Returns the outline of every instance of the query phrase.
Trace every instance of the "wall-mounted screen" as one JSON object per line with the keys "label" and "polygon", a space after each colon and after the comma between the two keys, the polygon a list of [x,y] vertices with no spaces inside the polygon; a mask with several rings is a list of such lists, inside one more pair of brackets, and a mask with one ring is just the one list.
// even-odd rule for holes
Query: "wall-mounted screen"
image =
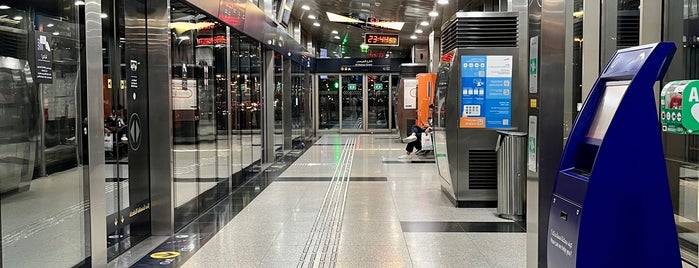
{"label": "wall-mounted screen", "polygon": [[591,124],[586,137],[590,138],[602,140],[604,137],[609,126],[628,87],[628,81],[622,82],[608,82],[596,110],[595,116]]}
{"label": "wall-mounted screen", "polygon": [[293,8],[294,2],[294,0],[287,0],[283,2],[282,1],[282,6],[278,9],[281,16],[279,21],[284,25],[288,25],[289,20],[290,18],[290,14]]}

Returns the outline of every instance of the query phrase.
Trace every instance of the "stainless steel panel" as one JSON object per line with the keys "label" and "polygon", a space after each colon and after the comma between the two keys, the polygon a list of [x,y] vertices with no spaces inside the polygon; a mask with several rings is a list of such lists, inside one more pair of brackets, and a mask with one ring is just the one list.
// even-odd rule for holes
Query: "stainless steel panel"
{"label": "stainless steel panel", "polygon": [[[107,236],[105,227],[106,211],[105,181],[104,128],[103,105],[102,101],[89,101],[91,100],[103,100],[103,90],[86,90],[87,103],[87,142],[89,163],[87,167],[88,176],[84,176],[89,189],[90,247],[91,261],[94,267],[106,267],[107,260],[106,241]],[[102,12],[100,0],[87,0],[85,6],[85,45],[86,89],[102,89],[102,28],[100,15]]]}
{"label": "stainless steel panel", "polygon": [[172,155],[172,132],[173,124],[171,108],[171,82],[170,31],[168,26],[170,19],[170,9],[167,1],[149,1],[147,4],[150,11],[147,15],[147,42],[148,60],[147,64],[148,90],[148,126],[150,134],[149,145],[150,177],[151,231],[153,235],[172,235],[174,231],[174,197]]}
{"label": "stainless steel panel", "polygon": [[[527,249],[527,267],[531,268],[538,267],[539,253],[538,235],[539,215],[539,188],[538,167],[536,173],[527,169],[526,198],[526,205]],[[534,1],[529,4],[528,16],[529,18],[529,38],[536,37],[540,40],[541,28],[541,12],[542,7],[538,1]],[[538,110],[534,108],[530,108],[528,114],[538,119]],[[530,47],[530,49],[537,49],[541,52],[541,45],[539,41],[536,48]],[[540,80],[540,76],[537,76],[537,89],[539,86]],[[533,97],[538,98],[538,93],[536,94],[529,94]],[[538,155],[538,144],[536,150]]]}
{"label": "stainless steel panel", "polygon": [[614,0],[612,1],[604,1],[603,5],[601,5],[600,43],[599,49],[600,53],[600,59],[599,66],[604,66],[611,59],[617,48],[617,28],[618,6],[618,0]]}
{"label": "stainless steel panel", "polygon": [[275,161],[275,139],[274,132],[275,128],[274,109],[275,74],[274,65],[274,56],[275,52],[273,50],[265,48],[264,53],[263,64],[264,72],[263,85],[264,89],[262,92],[263,97],[261,99],[263,122],[262,128],[263,130],[263,162],[268,163]]}
{"label": "stainless steel panel", "polygon": [[529,259],[536,263],[529,262],[530,266],[546,267],[546,236],[548,228],[548,213],[550,206],[551,194],[555,180],[563,147],[563,111],[565,76],[561,72],[570,72],[570,66],[566,66],[565,61],[566,47],[570,45],[566,40],[566,19],[573,14],[566,14],[568,1],[561,0],[544,1],[542,6],[540,43],[545,52],[540,54],[540,64],[539,71],[540,75],[538,121],[537,140],[546,142],[539,143],[537,153],[539,166],[538,187],[538,196],[528,196],[528,200],[537,199],[538,203],[536,210],[538,214],[536,219],[528,218],[527,223],[528,232],[536,233],[536,256],[528,255]]}
{"label": "stainless steel panel", "polygon": [[584,38],[583,47],[583,65],[582,100],[586,99],[600,72],[600,27],[601,22],[600,17],[601,5],[599,0],[583,0],[585,18],[583,21],[583,34]]}
{"label": "stainless steel panel", "polygon": [[524,205],[525,201],[526,165],[527,132],[500,132],[500,145],[497,151],[497,171],[498,181],[497,185],[498,197],[497,213],[502,217],[515,220],[521,220],[525,213]]}

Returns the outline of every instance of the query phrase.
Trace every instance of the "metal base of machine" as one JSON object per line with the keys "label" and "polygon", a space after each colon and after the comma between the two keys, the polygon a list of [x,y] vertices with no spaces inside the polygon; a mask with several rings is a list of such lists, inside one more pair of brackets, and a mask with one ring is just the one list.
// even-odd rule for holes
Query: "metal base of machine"
{"label": "metal base of machine", "polygon": [[444,186],[441,186],[441,190],[445,195],[452,203],[455,207],[460,208],[497,208],[497,200],[486,201],[476,200],[456,200]]}

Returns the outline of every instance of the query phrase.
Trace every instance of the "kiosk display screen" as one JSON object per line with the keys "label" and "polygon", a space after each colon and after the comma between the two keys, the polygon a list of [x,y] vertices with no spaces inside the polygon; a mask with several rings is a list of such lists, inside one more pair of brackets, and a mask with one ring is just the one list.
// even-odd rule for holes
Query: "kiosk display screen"
{"label": "kiosk display screen", "polygon": [[593,139],[602,140],[604,137],[614,115],[628,87],[628,82],[620,83],[613,83],[609,82],[605,89],[601,100],[598,105],[594,118],[590,126],[586,136]]}

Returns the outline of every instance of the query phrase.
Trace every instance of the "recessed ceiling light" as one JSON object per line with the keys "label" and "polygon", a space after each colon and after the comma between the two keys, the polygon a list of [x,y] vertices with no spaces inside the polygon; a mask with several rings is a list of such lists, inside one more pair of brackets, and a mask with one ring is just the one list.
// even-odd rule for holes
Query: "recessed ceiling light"
{"label": "recessed ceiling light", "polygon": [[11,8],[7,5],[0,5],[0,10],[4,10],[9,9]]}
{"label": "recessed ceiling light", "polygon": [[422,34],[423,32],[423,30],[421,29],[417,29],[416,28],[415,33]]}
{"label": "recessed ceiling light", "polygon": [[53,32],[52,34],[57,36],[58,35],[61,33],[57,32]]}
{"label": "recessed ceiling light", "polygon": [[310,10],[310,7],[307,5],[302,5],[301,9],[302,8],[304,10]]}
{"label": "recessed ceiling light", "polygon": [[308,15],[308,18],[312,20],[314,20],[318,18],[316,16],[311,14],[312,15]]}
{"label": "recessed ceiling light", "polygon": [[420,24],[420,25],[425,26],[429,26],[429,22],[427,21],[422,21]]}
{"label": "recessed ceiling light", "polygon": [[49,26],[49,28],[54,26],[54,24],[52,23],[50,23],[46,25],[48,28]]}
{"label": "recessed ceiling light", "polygon": [[417,39],[417,36],[416,35],[412,35],[411,34],[410,39],[414,39],[413,40]]}
{"label": "recessed ceiling light", "polygon": [[80,0],[76,1],[75,2],[74,4],[77,6],[84,5],[85,5],[85,2]]}
{"label": "recessed ceiling light", "polygon": [[338,31],[337,30],[333,30],[331,33],[335,35],[339,34],[338,33]]}
{"label": "recessed ceiling light", "polygon": [[440,14],[438,12],[433,10],[434,11],[431,11],[427,14],[432,17],[436,17]]}
{"label": "recessed ceiling light", "polygon": [[103,18],[108,18],[108,15],[104,13],[101,13],[100,17]]}
{"label": "recessed ceiling light", "polygon": [[449,1],[447,0],[438,0],[437,3],[441,5],[444,5],[449,4]]}
{"label": "recessed ceiling light", "polygon": [[17,21],[22,20],[22,16],[18,16],[20,15],[13,17],[13,20],[19,20]]}
{"label": "recessed ceiling light", "polygon": [[334,35],[334,39],[338,39],[339,41],[340,37],[336,35],[335,37]]}
{"label": "recessed ceiling light", "polygon": [[320,23],[318,22],[314,22],[313,25],[317,27],[321,26],[320,25]]}

